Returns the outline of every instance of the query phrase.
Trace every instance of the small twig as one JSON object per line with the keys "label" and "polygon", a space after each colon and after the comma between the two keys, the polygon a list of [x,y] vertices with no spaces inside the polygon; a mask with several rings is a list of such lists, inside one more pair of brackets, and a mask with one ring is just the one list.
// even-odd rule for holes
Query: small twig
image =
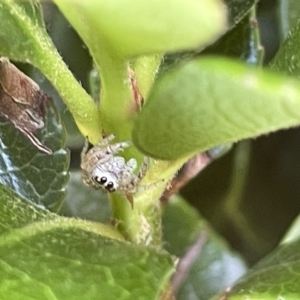
{"label": "small twig", "polygon": [[179,261],[176,272],[173,276],[171,280],[171,283],[172,291],[176,294],[183,282],[186,278],[192,266],[195,261],[199,256],[203,247],[207,240],[207,232],[202,230],[199,236],[195,242],[187,251],[184,255]]}
{"label": "small twig", "polygon": [[170,196],[176,193],[184,186],[210,163],[213,159],[209,154],[208,152],[203,152],[205,153],[200,153],[191,158],[183,167],[179,172],[177,176],[171,181],[170,188],[166,190],[165,191],[161,198],[161,202],[164,203],[170,198]]}
{"label": "small twig", "polygon": [[140,92],[138,86],[135,74],[133,70],[129,67],[128,68],[128,72],[131,85],[132,92],[133,94],[133,98],[135,102],[136,106],[136,111],[139,111],[144,104],[144,100],[143,97]]}

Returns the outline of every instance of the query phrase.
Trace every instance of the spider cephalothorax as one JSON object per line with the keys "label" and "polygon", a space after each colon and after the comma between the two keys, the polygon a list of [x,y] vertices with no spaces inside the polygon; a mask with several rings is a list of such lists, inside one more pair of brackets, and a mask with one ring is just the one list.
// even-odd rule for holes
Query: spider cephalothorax
{"label": "spider cephalothorax", "polygon": [[121,142],[113,144],[108,144],[116,137],[113,135],[109,135],[98,144],[89,150],[88,149],[88,142],[87,140],[81,154],[81,159],[82,177],[85,184],[96,188],[100,188],[108,192],[120,191],[125,193],[127,195],[125,196],[132,195],[136,190],[137,185],[144,176],[147,169],[147,164],[144,162],[139,173],[136,176],[134,172],[137,167],[137,161],[133,158],[132,158],[126,162],[124,158],[115,154],[130,146],[130,142]]}

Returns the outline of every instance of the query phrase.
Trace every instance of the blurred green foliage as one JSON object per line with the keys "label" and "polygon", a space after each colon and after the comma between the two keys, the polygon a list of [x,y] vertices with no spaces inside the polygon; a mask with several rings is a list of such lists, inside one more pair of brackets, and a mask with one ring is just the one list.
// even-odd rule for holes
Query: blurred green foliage
{"label": "blurred green foliage", "polygon": [[[174,257],[186,257],[199,236],[205,231],[206,237],[204,245],[200,247],[178,290],[178,299],[207,299],[225,289],[247,270],[245,265],[251,266],[274,250],[274,254],[258,264],[233,290],[233,295],[227,295],[228,299],[251,299],[252,295],[247,294],[247,288],[263,299],[273,299],[280,296],[297,299],[294,289],[299,292],[299,279],[279,264],[283,259],[296,274],[298,270],[297,242],[284,244],[280,249],[276,247],[300,211],[300,172],[298,155],[300,148],[299,139],[300,131],[296,128],[267,135],[235,145],[229,153],[212,163],[185,187],[180,191],[184,199],[173,198],[163,211],[163,246],[172,256],[163,251],[145,247],[134,247],[130,244],[99,237],[90,232],[90,228],[97,228],[96,223],[74,223],[65,231],[47,229],[41,236],[31,237],[26,243],[26,249],[38,249],[29,255],[20,254],[18,258],[22,263],[28,260],[28,265],[24,264],[22,269],[11,265],[15,258],[7,249],[13,247],[15,253],[22,248],[18,242],[23,239],[22,235],[13,238],[7,235],[0,244],[1,256],[0,269],[8,275],[8,280],[0,279],[0,290],[6,293],[14,290],[13,282],[19,282],[22,287],[20,297],[28,292],[25,277],[29,276],[33,282],[29,283],[36,288],[39,299],[67,297],[63,284],[72,288],[78,284],[77,280],[83,280],[87,266],[94,264],[93,256],[98,257],[103,256],[85,282],[92,288],[80,299],[91,299],[99,290],[94,283],[101,278],[108,299],[160,299],[156,291],[165,289],[173,268]],[[265,0],[258,3],[257,10],[260,37],[265,53],[263,68],[271,67],[279,72],[299,75],[299,56],[292,57],[299,42],[299,23],[295,22],[300,12],[300,5],[298,0]],[[113,217],[109,200],[105,196],[82,185],[79,174],[79,156],[83,143],[83,138],[70,113],[55,90],[38,70],[31,68],[28,72],[55,101],[67,130],[67,146],[71,151],[71,179],[67,185],[68,195],[60,212],[63,216],[79,218],[109,224]],[[166,55],[162,73],[193,57],[216,54],[228,57],[253,65],[258,64],[261,57],[260,49],[256,47],[248,11],[255,1],[240,1],[228,0],[224,2],[229,6],[229,31],[205,49]],[[95,72],[89,50],[53,3],[42,2],[47,31],[67,65],[86,91],[93,95],[94,91],[89,85],[90,72]],[[55,162],[61,166],[61,171],[42,177],[50,181],[58,176],[59,183],[54,190],[55,200],[49,206],[46,200],[28,199],[56,210],[60,206],[63,196],[68,160],[67,153],[57,151],[64,158]],[[71,282],[56,283],[60,289],[58,295],[48,291],[47,280],[42,283],[33,274],[40,265],[36,261],[36,257],[42,262],[43,270],[39,273],[44,278],[48,277],[47,268],[54,278],[57,274],[51,273],[53,262],[64,269],[59,276],[68,277],[70,270],[76,270],[80,276],[72,275]],[[27,206],[16,206],[31,217],[34,222],[42,220],[48,227],[52,220],[63,222],[64,218],[48,214],[38,207],[31,211]],[[67,247],[69,251],[65,257],[49,248],[54,240]],[[106,225],[97,234],[117,238],[118,234]],[[0,223],[2,229],[21,227],[25,224],[11,224],[3,217]],[[284,278],[292,278],[296,284],[291,287],[285,283]],[[76,231],[71,226],[87,226],[88,230]],[[8,136],[14,130],[11,125],[3,124],[10,127],[4,130]],[[270,268],[270,273],[256,277],[266,268]],[[28,200],[26,194],[19,193],[18,197],[12,196],[14,200],[20,197]],[[8,295],[13,299],[20,295],[16,292]],[[84,247],[79,246],[81,239],[87,243]],[[282,291],[275,288],[280,284],[284,285]],[[65,241],[64,233],[72,237]],[[125,47],[124,54],[133,50]],[[106,286],[106,281],[112,285],[113,289]],[[82,269],[76,269],[84,261]],[[105,249],[101,253],[96,249],[101,248]],[[47,187],[46,183],[41,182],[42,187]],[[115,251],[120,251],[115,255],[109,256]],[[147,277],[149,272],[156,275]],[[115,279],[119,284],[111,284]],[[7,139],[4,134],[0,140]],[[104,267],[106,271],[98,273]],[[107,295],[115,289],[114,294]],[[9,246],[2,247],[7,242]],[[68,264],[72,265],[68,271]]]}

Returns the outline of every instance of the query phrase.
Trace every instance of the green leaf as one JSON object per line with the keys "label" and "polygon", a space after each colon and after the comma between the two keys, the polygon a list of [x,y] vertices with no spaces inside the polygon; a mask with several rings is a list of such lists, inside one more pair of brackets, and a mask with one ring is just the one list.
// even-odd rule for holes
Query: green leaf
{"label": "green leaf", "polygon": [[61,123],[60,118],[54,106],[51,104],[46,106],[45,126],[37,133],[38,138],[54,152],[51,156],[40,151],[19,131],[10,123],[1,119],[0,124],[0,170],[0,184],[3,185],[17,193],[18,195],[27,200],[43,206],[55,211],[60,207],[66,195],[65,186],[68,176],[67,172],[69,165],[69,153],[64,149],[65,143],[65,131]]}
{"label": "green leaf", "polygon": [[[261,66],[264,54],[264,50],[261,44],[260,40],[260,36],[259,29],[256,17],[256,7],[253,7],[249,12],[243,19],[239,21],[237,25],[229,31],[216,42],[204,50],[203,54],[218,55],[222,55],[228,57],[232,57],[236,58],[241,59],[245,62],[252,65]],[[236,2],[234,6],[240,6]]]}
{"label": "green leaf", "polygon": [[142,152],[155,158],[172,160],[181,157],[187,157],[199,152],[204,151],[218,145],[236,142],[242,139],[253,137],[280,129],[298,125],[300,121],[300,99],[299,81],[256,68],[247,66],[232,60],[214,57],[207,57],[193,60],[170,72],[165,74],[155,84],[146,104],[135,120],[133,131],[133,140],[135,144]]}
{"label": "green leaf", "polygon": [[23,202],[0,187],[1,192],[0,203],[0,274],[0,294],[5,295],[6,300],[31,299],[91,299],[104,299],[108,300],[123,299],[157,299],[159,292],[166,287],[167,281],[173,269],[173,261],[169,254],[158,250],[134,245],[124,242],[118,232],[111,227],[98,223],[94,223],[76,219],[69,219],[60,217],[47,211]]}
{"label": "green leaf", "polygon": [[279,10],[280,24],[281,34],[284,39],[288,36],[289,32],[297,23],[299,18],[300,8],[300,4],[298,0],[280,0],[278,6],[279,6]]}
{"label": "green leaf", "polygon": [[288,229],[285,234],[283,238],[282,239],[281,244],[286,243],[294,242],[300,238],[300,216],[298,215]]}
{"label": "green leaf", "polygon": [[[246,1],[234,0],[224,0],[224,3],[228,6],[227,8],[229,16],[229,30],[214,43],[210,45],[202,51],[203,54],[224,55],[232,57],[243,58],[247,59],[252,49],[256,46],[253,42],[253,23],[249,22],[249,17],[247,16],[256,1],[254,0]],[[160,72],[165,71],[165,69],[172,69],[183,61],[187,61],[199,54],[198,51],[193,50],[186,52],[168,53],[164,55],[164,58],[160,67]]]}
{"label": "green leaf", "polygon": [[224,2],[228,7],[229,15],[229,19],[231,26],[236,24],[239,23],[242,18],[245,17],[245,16],[253,6],[255,4],[259,1],[257,0],[224,0]]}
{"label": "green leaf", "polygon": [[76,171],[72,170],[74,171],[70,171],[70,179],[67,188],[68,192],[66,198],[60,211],[59,212],[61,215],[73,217],[78,217],[82,219],[104,223],[108,223],[113,219],[111,204],[108,198],[108,195],[101,190],[92,188],[85,185],[82,180],[81,175],[81,171]]}
{"label": "green leaf", "polygon": [[286,244],[279,247],[271,254],[264,259],[259,263],[239,281],[232,289],[225,299],[232,300],[242,300],[247,299],[251,300],[266,299],[264,300],[283,299],[294,300],[299,299],[300,289],[300,255],[299,253],[300,239],[292,243]]}
{"label": "green leaf", "polygon": [[[193,243],[201,231],[207,229],[207,224],[204,219],[200,218],[199,214],[196,209],[190,206],[184,199],[179,196],[172,196],[168,201],[168,202],[164,209],[162,217],[163,235],[165,249],[172,254],[179,257],[183,255],[187,247]],[[180,222],[178,222],[177,216],[180,216]]]}
{"label": "green leaf", "polygon": [[[183,258],[191,263],[191,267],[176,296],[177,300],[202,299],[207,299],[231,285],[235,280],[245,273],[246,269],[245,264],[239,256],[230,250],[225,242],[211,229],[207,223],[198,213],[195,209],[190,206],[180,197],[172,197],[165,209],[163,216],[163,221],[164,243],[167,250],[171,253]],[[206,236],[206,240],[194,258],[194,261],[189,260],[187,252],[190,250],[190,256],[195,249],[191,250],[187,247],[193,247],[197,242],[201,234]]]}
{"label": "green leaf", "polygon": [[274,58],[271,63],[271,68],[277,71],[285,72],[287,74],[291,74],[299,77],[300,73],[300,56],[299,52],[300,42],[300,22],[298,22],[296,26],[293,27],[284,43],[280,47]]}
{"label": "green leaf", "polygon": [[[178,0],[159,0],[149,1],[145,0],[134,2],[127,0],[100,1],[96,0],[90,1],[55,0],[55,2],[69,21],[77,31],[89,49],[97,66],[101,79],[101,116],[103,129],[107,133],[114,133],[120,140],[129,140],[132,127],[132,120],[136,109],[125,59],[142,55],[154,54],[169,51],[175,51],[202,47],[212,42],[227,29],[226,22],[226,13],[225,6],[218,0],[193,0],[186,2]],[[157,66],[159,61],[152,56],[152,63]],[[131,155],[141,160],[135,150]],[[147,77],[145,82],[150,82]],[[146,91],[149,87],[143,87]],[[152,74],[148,75],[151,79]]]}
{"label": "green leaf", "polygon": [[96,52],[102,49],[103,45],[119,55],[123,57],[130,57],[139,55],[196,48],[201,47],[211,42],[218,36],[226,30],[226,12],[222,3],[217,0],[193,0],[185,2],[178,0],[154,0],[150,1],[144,0],[133,2],[129,0],[121,1],[117,0],[109,1],[87,1],[55,0],[56,3],[71,23],[77,30],[92,52],[93,56],[97,56]]}
{"label": "green leaf", "polygon": [[247,33],[249,30],[249,21],[247,17],[242,19],[238,24],[224,35],[216,42],[211,45],[204,50],[204,54],[217,55],[223,55],[229,57],[234,57],[239,58],[245,56],[245,46],[249,39]]}
{"label": "green leaf", "polygon": [[90,137],[91,142],[95,143],[99,142],[101,129],[100,119],[97,106],[91,98],[80,85],[66,66],[59,55],[47,33],[43,23],[40,8],[40,4],[36,1],[23,1],[3,0],[0,4],[0,55],[8,57],[17,61],[27,62],[38,68],[49,80],[59,93],[71,112],[74,118],[76,123],[83,134]]}

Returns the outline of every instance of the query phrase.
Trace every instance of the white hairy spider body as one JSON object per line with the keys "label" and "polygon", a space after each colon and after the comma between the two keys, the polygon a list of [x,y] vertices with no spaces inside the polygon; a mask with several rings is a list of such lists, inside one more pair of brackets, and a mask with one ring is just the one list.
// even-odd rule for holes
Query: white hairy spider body
{"label": "white hairy spider body", "polygon": [[130,142],[121,142],[113,144],[108,144],[116,137],[113,135],[109,135],[98,144],[89,150],[88,149],[88,142],[87,140],[81,154],[81,165],[83,182],[87,185],[96,188],[100,188],[108,192],[120,191],[125,193],[130,202],[132,202],[128,197],[129,196],[136,192],[137,185],[144,176],[147,169],[147,164],[144,162],[138,175],[135,175],[134,172],[137,167],[137,161],[133,158],[132,158],[126,162],[124,158],[116,155],[118,152],[123,151],[123,149],[130,146]]}

